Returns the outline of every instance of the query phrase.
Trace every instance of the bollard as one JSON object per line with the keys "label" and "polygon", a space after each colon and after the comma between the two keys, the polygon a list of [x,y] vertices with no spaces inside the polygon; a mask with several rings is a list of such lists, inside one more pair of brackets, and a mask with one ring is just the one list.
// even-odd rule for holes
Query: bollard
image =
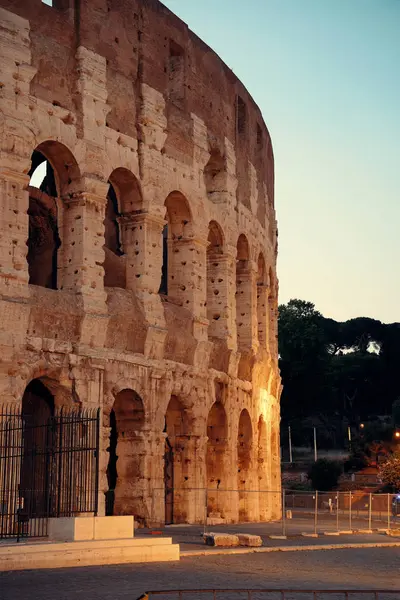
{"label": "bollard", "polygon": [[207,488],[205,488],[204,492],[204,520],[203,533],[206,533],[207,529],[207,517],[208,513],[207,509],[208,499]]}
{"label": "bollard", "polygon": [[340,492],[337,492],[336,499],[336,523],[337,531],[339,531],[339,504]]}
{"label": "bollard", "polygon": [[368,525],[368,529],[371,530],[372,528],[372,493],[370,493],[369,496],[369,512]]}
{"label": "bollard", "polygon": [[314,524],[314,534],[317,534],[317,528],[318,510],[318,491],[316,491],[315,494],[315,505]]}
{"label": "bollard", "polygon": [[352,495],[350,490],[349,492],[349,529],[351,532],[352,528]]}
{"label": "bollard", "polygon": [[283,489],[282,492],[282,536],[286,536],[286,530],[285,511],[285,489]]}

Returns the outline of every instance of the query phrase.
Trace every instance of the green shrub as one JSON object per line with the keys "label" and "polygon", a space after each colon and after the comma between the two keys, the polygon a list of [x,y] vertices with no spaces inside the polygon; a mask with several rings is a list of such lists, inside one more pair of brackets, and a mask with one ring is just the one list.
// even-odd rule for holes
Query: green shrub
{"label": "green shrub", "polygon": [[342,470],[340,465],[338,462],[322,458],[324,459],[318,459],[310,468],[308,472],[308,478],[311,482],[314,489],[322,491],[330,491],[337,486]]}

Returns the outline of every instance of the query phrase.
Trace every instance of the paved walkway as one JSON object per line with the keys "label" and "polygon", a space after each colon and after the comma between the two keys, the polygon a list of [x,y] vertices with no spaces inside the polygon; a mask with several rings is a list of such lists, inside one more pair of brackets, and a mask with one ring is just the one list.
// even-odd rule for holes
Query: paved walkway
{"label": "paved walkway", "polygon": [[[318,538],[302,537],[302,533],[314,533],[314,521],[306,516],[286,523],[285,533],[287,534],[287,540],[271,539],[271,535],[280,536],[283,532],[281,523],[254,523],[231,525],[207,526],[206,531],[230,533],[249,533],[261,536],[263,541],[263,546],[301,545],[310,545],[356,543],[374,544],[379,543],[400,541],[400,537],[395,539],[377,531],[371,534],[353,534],[336,536],[332,535],[326,536],[323,532],[336,532],[336,520],[333,528],[331,519],[321,519],[317,525]],[[172,537],[173,541],[180,544],[182,552],[204,548],[203,534],[205,530],[204,526],[188,525],[172,525],[159,529],[140,529],[136,531],[136,536],[152,536],[156,537],[160,535]],[[364,520],[352,520],[352,527],[356,530],[365,530],[367,525]],[[386,524],[381,523],[382,530]]]}
{"label": "paved walkway", "polygon": [[[327,552],[297,552],[262,554],[250,554],[239,556],[217,556],[196,558],[185,558],[176,563],[129,565],[122,566],[0,573],[0,600],[136,600],[144,591],[152,589],[218,588],[258,588],[333,589],[360,588],[400,590],[400,548],[381,549],[369,548],[353,550],[334,550]],[[400,600],[400,593],[390,600]],[[212,600],[210,595],[202,600]]]}

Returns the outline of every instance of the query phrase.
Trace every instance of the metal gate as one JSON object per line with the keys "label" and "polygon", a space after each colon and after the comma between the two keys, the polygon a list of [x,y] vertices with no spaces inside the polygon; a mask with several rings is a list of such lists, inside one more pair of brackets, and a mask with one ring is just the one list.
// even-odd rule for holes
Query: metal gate
{"label": "metal gate", "polygon": [[72,516],[83,513],[97,514],[98,506],[100,410],[77,410],[63,408],[39,425],[22,414],[15,406],[0,407],[0,538],[11,537],[43,537],[47,535],[47,518]]}

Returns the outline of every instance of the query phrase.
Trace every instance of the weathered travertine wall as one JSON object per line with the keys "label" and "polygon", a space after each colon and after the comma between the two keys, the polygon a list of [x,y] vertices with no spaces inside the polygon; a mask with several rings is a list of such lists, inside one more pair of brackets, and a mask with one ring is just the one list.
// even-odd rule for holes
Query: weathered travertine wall
{"label": "weathered travertine wall", "polygon": [[[100,502],[104,512],[104,493],[115,488],[114,514],[134,514],[140,521],[198,521],[204,518],[204,495],[193,488],[208,488],[208,514],[218,520],[270,519],[280,514],[279,495],[245,494],[246,490],[280,490],[279,433],[280,378],[277,363],[277,231],[274,207],[273,153],[270,138],[259,110],[241,83],[221,60],[158,0],[53,0],[52,8],[37,0],[0,0],[0,389],[2,402],[24,403],[24,391],[32,380],[40,380],[52,394],[55,406],[78,404],[102,407]],[[47,165],[47,176],[42,184],[29,180],[39,163]]]}

